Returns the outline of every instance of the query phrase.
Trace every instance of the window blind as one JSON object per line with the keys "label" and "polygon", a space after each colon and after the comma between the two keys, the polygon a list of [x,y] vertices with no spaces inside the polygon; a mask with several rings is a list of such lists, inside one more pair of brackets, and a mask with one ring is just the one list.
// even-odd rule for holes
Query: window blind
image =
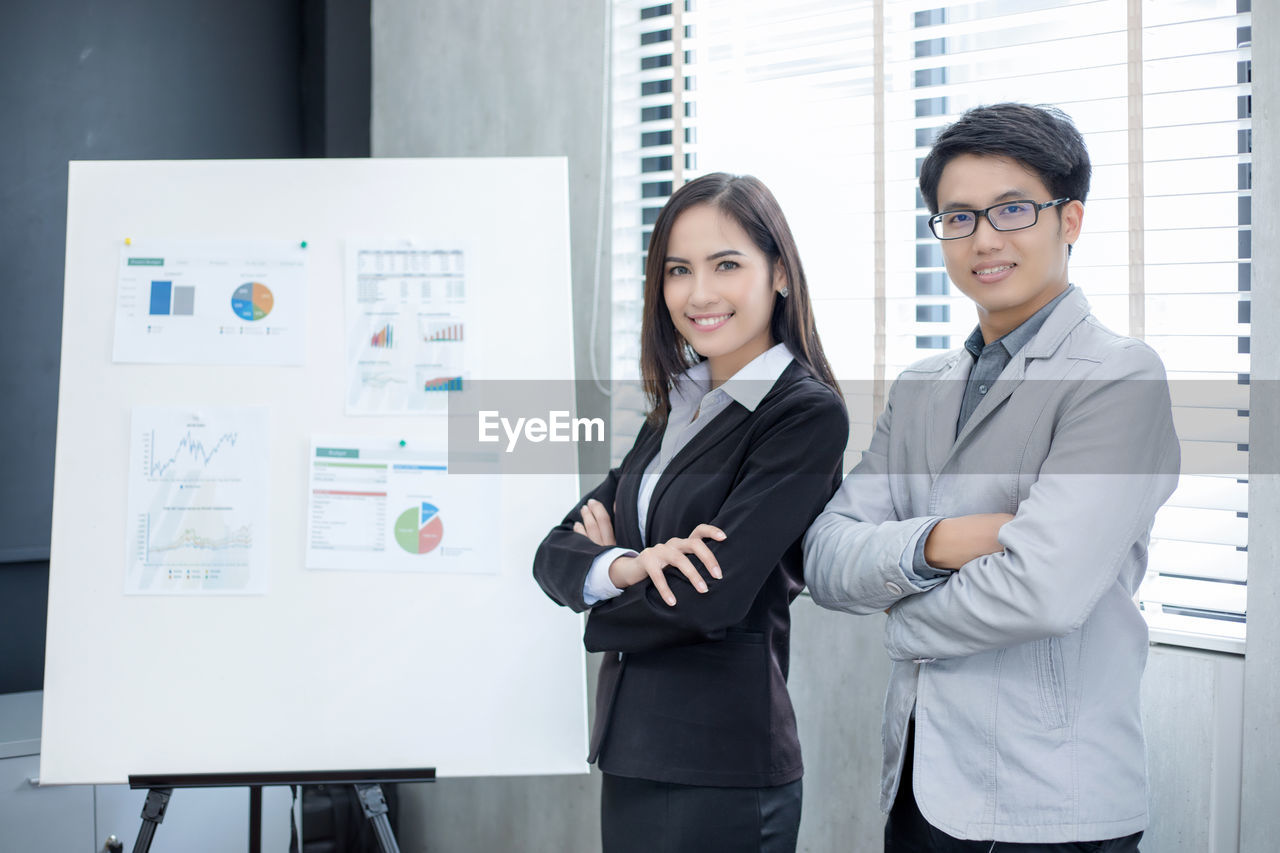
{"label": "window blind", "polygon": [[[1070,271],[1102,322],[1119,332],[1143,337],[1162,355],[1169,373],[1185,467],[1177,492],[1156,518],[1149,572],[1138,599],[1156,640],[1238,651],[1244,648],[1247,587],[1247,479],[1250,204],[1249,0],[982,0],[958,4],[927,0],[770,3],[753,0],[701,0],[681,24],[697,21],[681,48],[698,89],[683,102],[696,113],[697,166],[758,175],[776,193],[797,235],[825,348],[847,395],[852,423],[849,465],[868,441],[886,381],[920,357],[959,346],[977,321],[972,304],[950,286],[917,186],[918,168],[938,130],[972,106],[1008,100],[1055,104],[1070,114],[1084,135],[1095,168],[1083,236],[1073,252]],[[642,18],[645,5],[619,0],[615,20],[615,377],[636,375],[644,209],[661,203],[641,196],[644,158],[671,154],[658,135],[651,153],[644,134],[673,128],[664,118],[646,120],[663,96],[636,94],[665,69],[641,67],[665,43],[643,33],[671,28],[672,15]]]}
{"label": "window blind", "polygon": [[613,0],[612,206],[612,424],[612,454],[615,464],[620,462],[642,424],[646,409],[639,381],[640,334],[645,260],[652,225],[676,184],[697,175],[697,105],[692,93],[697,84],[694,2],[658,3],[648,0]]}
{"label": "window blind", "polygon": [[1162,356],[1170,375],[1176,423],[1183,448],[1183,474],[1176,492],[1157,517],[1148,575],[1138,597],[1156,640],[1242,652],[1246,635],[1247,587],[1247,480],[1251,178],[1249,3],[1231,0],[1185,2],[1142,4],[1142,86],[1146,300],[1146,339]]}

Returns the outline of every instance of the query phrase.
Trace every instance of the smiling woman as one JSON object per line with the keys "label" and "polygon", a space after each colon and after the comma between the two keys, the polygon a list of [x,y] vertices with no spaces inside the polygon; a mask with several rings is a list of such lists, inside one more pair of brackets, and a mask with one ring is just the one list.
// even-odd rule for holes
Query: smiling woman
{"label": "smiling woman", "polygon": [[[815,329],[807,281],[791,231],[777,202],[767,187],[754,177],[713,173],[691,181],[670,198],[655,221],[646,262],[642,327],[641,370],[650,407],[648,419],[652,426],[665,419],[670,406],[668,386],[674,378],[702,359],[737,351],[732,342],[745,346],[753,335],[729,336],[714,341],[691,328],[692,320],[677,328],[695,306],[671,304],[684,289],[673,282],[700,269],[705,281],[707,265],[721,273],[721,280],[738,279],[743,266],[757,269],[755,294],[766,303],[768,343],[786,342],[793,355],[830,388],[838,387]],[[736,264],[733,269],[720,269],[722,258]],[[690,256],[702,250],[700,265]],[[706,299],[706,295],[690,293],[690,297]],[[705,353],[699,346],[712,347]],[[726,314],[723,305],[715,309]]]}
{"label": "smiling woman", "polygon": [[803,587],[800,538],[838,484],[848,429],[846,410],[814,329],[806,282],[789,228],[771,193],[756,178],[707,174],[677,190],[656,219],[647,266],[641,360],[650,406],[647,420],[627,457],[550,532],[534,556],[534,576],[550,598],[577,611],[590,610],[584,641],[588,650],[608,652],[601,664],[590,758],[603,770],[602,831],[604,851],[794,851],[799,827],[802,766],[794,716],[786,685],[789,663],[790,604]]}
{"label": "smiling woman", "polygon": [[776,299],[782,298],[786,279],[780,263],[775,263],[753,244],[743,228],[717,207],[701,203],[683,212],[673,224],[665,265],[663,296],[674,327],[692,349],[709,360],[713,387],[718,386],[771,346],[770,319]]}

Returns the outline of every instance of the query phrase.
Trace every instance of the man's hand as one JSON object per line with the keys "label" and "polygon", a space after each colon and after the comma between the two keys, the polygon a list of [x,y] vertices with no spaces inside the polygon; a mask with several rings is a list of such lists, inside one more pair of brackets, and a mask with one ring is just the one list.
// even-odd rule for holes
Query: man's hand
{"label": "man's hand", "polygon": [[721,530],[708,524],[699,524],[687,538],[673,538],[643,550],[635,557],[618,557],[609,568],[609,580],[619,589],[624,589],[648,578],[652,579],[655,588],[670,607],[677,603],[665,578],[664,570],[669,566],[679,570],[701,594],[708,591],[707,585],[686,554],[696,554],[714,578],[722,579],[721,570],[711,551],[704,543],[704,539],[722,541],[727,537]]}
{"label": "man's hand", "polygon": [[991,513],[970,515],[944,519],[934,526],[925,542],[924,555],[929,565],[942,569],[958,570],[966,563],[981,556],[1000,552],[1004,549],[996,537],[1002,526],[1012,520],[1014,516],[1006,513]]}

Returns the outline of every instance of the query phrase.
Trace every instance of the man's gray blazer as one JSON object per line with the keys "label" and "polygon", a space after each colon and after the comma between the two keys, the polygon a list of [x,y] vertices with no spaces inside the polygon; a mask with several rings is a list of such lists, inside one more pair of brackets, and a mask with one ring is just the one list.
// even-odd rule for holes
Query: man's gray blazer
{"label": "man's gray blazer", "polygon": [[[908,721],[914,706],[916,723],[914,789],[921,812],[932,825],[955,837],[1032,843],[1096,840],[1133,834],[1147,825],[1147,787],[1138,691],[1149,645],[1146,625],[1133,597],[1144,575],[1153,516],[1175,488],[1180,457],[1162,361],[1147,344],[1108,331],[1093,317],[1082,292],[1073,288],[1006,368],[957,436],[956,423],[972,359],[963,349],[920,361],[895,380],[867,451],[805,537],[805,576],[814,600],[825,607],[866,615],[890,609],[884,639],[893,664],[883,719],[884,759],[881,806],[887,812],[896,794]],[[997,511],[1016,515],[998,535],[1004,551],[974,560],[943,579],[925,580],[913,573],[910,547],[924,526],[939,518]]]}

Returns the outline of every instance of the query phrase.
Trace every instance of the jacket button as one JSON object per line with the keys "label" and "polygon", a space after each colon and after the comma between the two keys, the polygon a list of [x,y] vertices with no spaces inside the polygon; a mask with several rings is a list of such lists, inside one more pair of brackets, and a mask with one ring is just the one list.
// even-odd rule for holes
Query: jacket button
{"label": "jacket button", "polygon": [[885,587],[891,594],[896,595],[902,594],[902,588],[894,582],[886,582]]}

